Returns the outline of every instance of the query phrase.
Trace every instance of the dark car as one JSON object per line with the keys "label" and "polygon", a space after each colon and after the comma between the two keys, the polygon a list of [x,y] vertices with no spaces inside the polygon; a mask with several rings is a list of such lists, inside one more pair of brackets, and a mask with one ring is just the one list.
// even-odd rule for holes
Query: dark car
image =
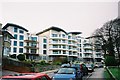
{"label": "dark car", "polygon": [[93,72],[94,70],[94,66],[91,65],[93,64],[86,64],[87,69],[88,67],[88,72]]}
{"label": "dark car", "polygon": [[2,76],[1,80],[51,80],[51,79],[47,74],[39,73],[18,73],[20,74],[15,74],[6,76]]}
{"label": "dark car", "polygon": [[82,80],[82,74],[78,71],[76,67],[63,67],[61,68],[53,75],[52,80]]}

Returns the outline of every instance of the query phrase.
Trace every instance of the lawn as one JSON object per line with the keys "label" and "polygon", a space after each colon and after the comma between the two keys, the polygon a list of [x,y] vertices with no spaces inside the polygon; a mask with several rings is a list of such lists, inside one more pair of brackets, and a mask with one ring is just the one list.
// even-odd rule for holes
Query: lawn
{"label": "lawn", "polygon": [[109,67],[109,69],[115,77],[116,78],[119,80],[120,80],[120,66],[119,68],[117,67]]}
{"label": "lawn", "polygon": [[104,74],[104,76],[105,80],[110,80],[110,75],[109,74],[105,69]]}

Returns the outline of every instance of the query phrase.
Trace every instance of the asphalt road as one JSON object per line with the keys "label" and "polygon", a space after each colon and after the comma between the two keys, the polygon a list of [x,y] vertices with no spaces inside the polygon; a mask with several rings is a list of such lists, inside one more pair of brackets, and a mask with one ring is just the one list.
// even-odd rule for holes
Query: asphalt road
{"label": "asphalt road", "polygon": [[86,80],[104,80],[104,68],[96,68],[94,72],[92,72],[92,75]]}

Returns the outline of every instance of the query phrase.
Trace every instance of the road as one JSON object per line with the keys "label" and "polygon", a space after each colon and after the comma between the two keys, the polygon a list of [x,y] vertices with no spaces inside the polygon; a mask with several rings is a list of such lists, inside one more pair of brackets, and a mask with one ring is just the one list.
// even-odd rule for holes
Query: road
{"label": "road", "polygon": [[92,75],[86,80],[105,80],[104,77],[104,68],[97,68],[97,70],[96,68],[94,72],[92,72]]}

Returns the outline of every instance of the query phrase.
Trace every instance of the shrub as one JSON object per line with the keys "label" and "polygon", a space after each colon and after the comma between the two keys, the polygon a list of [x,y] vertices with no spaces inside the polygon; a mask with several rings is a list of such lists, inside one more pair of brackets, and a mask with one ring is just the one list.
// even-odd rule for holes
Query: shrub
{"label": "shrub", "polygon": [[23,61],[25,60],[25,55],[24,54],[20,54],[17,56],[18,60]]}
{"label": "shrub", "polygon": [[16,59],[16,54],[12,54],[14,55],[10,55],[10,57]]}
{"label": "shrub", "polygon": [[116,66],[117,64],[117,60],[116,62],[115,57],[111,56],[106,55],[108,56],[105,57],[105,65],[108,66]]}

